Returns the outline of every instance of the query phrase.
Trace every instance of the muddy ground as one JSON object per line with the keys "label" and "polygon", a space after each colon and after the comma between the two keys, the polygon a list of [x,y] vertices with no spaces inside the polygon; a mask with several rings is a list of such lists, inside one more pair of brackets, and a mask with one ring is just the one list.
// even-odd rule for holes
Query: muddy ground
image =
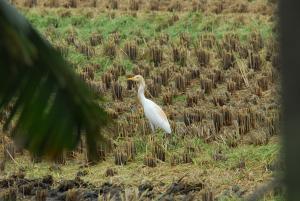
{"label": "muddy ground", "polygon": [[[13,175],[7,179],[0,180],[0,188],[2,189],[0,195],[0,200],[42,200],[53,201],[76,200],[92,201],[103,200],[125,200],[122,198],[129,198],[138,200],[194,200],[195,196],[204,188],[204,183],[201,182],[197,183],[189,183],[184,181],[183,177],[165,188],[166,190],[161,192],[155,191],[152,183],[147,181],[142,182],[137,188],[125,189],[123,185],[112,184],[109,182],[105,183],[101,186],[96,186],[82,180],[80,176],[76,176],[75,179],[60,181],[56,183],[51,175],[49,175],[39,179],[27,179],[24,174],[22,172]],[[231,189],[235,193],[242,195],[243,193],[237,185]],[[204,197],[211,196],[211,192],[205,192],[202,196]],[[82,174],[83,172],[79,170],[78,175]]]}

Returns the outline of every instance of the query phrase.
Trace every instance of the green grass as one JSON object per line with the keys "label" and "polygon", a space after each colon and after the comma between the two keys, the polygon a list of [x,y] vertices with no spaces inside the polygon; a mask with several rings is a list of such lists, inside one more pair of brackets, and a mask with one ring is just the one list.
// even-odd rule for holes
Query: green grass
{"label": "green grass", "polygon": [[174,97],[174,102],[185,102],[186,98],[186,95],[179,95]]}
{"label": "green grass", "polygon": [[[241,23],[239,18],[234,15],[216,15],[212,14],[208,15],[192,12],[178,13],[179,20],[169,25],[169,21],[174,14],[168,12],[146,13],[138,13],[138,17],[134,17],[129,13],[115,13],[115,17],[112,19],[108,13],[102,13],[98,14],[93,17],[86,17],[85,11],[77,10],[70,10],[70,16],[60,17],[65,11],[61,9],[54,9],[43,11],[34,8],[29,10],[23,11],[25,15],[34,26],[37,29],[44,35],[48,35],[51,42],[59,41],[62,42],[67,36],[70,31],[74,31],[78,36],[78,41],[82,43],[89,43],[89,38],[93,33],[97,32],[102,34],[105,41],[108,40],[111,33],[118,32],[121,40],[119,47],[123,47],[123,43],[128,40],[134,39],[137,37],[145,41],[150,41],[162,34],[169,34],[170,40],[174,41],[179,40],[179,36],[184,33],[189,35],[194,42],[202,33],[212,32],[218,40],[228,33],[236,33],[240,38],[243,43],[253,31],[259,31],[264,39],[272,36],[272,24],[268,22],[268,18],[262,16],[258,18],[256,15],[248,14],[243,14],[244,23]],[[67,59],[77,66],[84,66],[90,63],[99,63],[102,67],[101,72],[110,67],[114,63],[111,59],[103,57],[101,52],[101,48],[96,51],[96,56],[89,60],[79,53],[74,48],[70,48]],[[129,60],[125,58],[118,60],[130,71],[133,67],[133,63]],[[139,47],[146,48],[144,43]],[[175,98],[181,101],[180,97]],[[157,29],[161,26],[163,28]]]}
{"label": "green grass", "polygon": [[116,14],[115,18],[110,18],[106,13],[100,14],[95,17],[90,19],[80,13],[76,14],[72,13],[71,17],[60,17],[59,10],[50,10],[47,15],[41,17],[41,11],[33,9],[25,13],[25,15],[36,28],[42,32],[46,31],[46,28],[52,25],[58,24],[57,32],[61,37],[65,36],[66,31],[72,27],[77,31],[80,39],[87,40],[91,33],[96,32],[101,32],[106,40],[112,32],[119,32],[121,39],[132,39],[138,34],[143,36],[146,38],[152,38],[162,33],[168,33],[172,39],[183,33],[188,33],[194,39],[208,30],[213,32],[219,38],[223,37],[223,35],[229,32],[235,32],[244,40],[252,31],[256,30],[260,32],[264,38],[269,37],[272,32],[271,27],[272,29],[271,23],[267,21],[267,17],[258,18],[254,15],[250,14],[244,14],[246,19],[247,24],[235,25],[239,20],[236,16],[228,15],[204,15],[200,13],[191,12],[187,13],[179,14],[179,21],[161,30],[157,30],[157,27],[162,24],[166,24],[173,14],[166,12],[153,14],[149,13],[139,13],[138,17],[134,17],[129,14]]}

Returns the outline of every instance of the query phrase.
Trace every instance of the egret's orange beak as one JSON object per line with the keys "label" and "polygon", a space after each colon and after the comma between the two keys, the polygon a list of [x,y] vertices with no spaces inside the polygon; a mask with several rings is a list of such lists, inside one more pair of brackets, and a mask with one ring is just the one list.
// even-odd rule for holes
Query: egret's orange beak
{"label": "egret's orange beak", "polygon": [[135,81],[135,78],[133,77],[127,79],[130,80]]}

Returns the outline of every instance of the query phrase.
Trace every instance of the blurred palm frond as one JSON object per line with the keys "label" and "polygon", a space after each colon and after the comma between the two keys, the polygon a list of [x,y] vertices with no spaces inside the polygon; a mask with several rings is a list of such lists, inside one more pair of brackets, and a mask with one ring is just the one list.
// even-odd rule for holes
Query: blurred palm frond
{"label": "blurred palm frond", "polygon": [[100,133],[100,128],[107,124],[107,116],[104,110],[96,103],[95,98],[81,79],[72,71],[71,67],[54,48],[35,31],[31,25],[11,6],[3,0],[0,0],[0,111],[12,104],[10,114],[4,125],[4,130],[11,122],[15,122],[11,133],[17,142],[34,153],[40,155],[56,156],[65,149],[74,149],[79,140],[81,132],[78,132],[79,128],[86,134],[86,139],[88,150],[91,157],[95,154],[97,138],[100,138],[99,142],[105,142],[105,138]]}

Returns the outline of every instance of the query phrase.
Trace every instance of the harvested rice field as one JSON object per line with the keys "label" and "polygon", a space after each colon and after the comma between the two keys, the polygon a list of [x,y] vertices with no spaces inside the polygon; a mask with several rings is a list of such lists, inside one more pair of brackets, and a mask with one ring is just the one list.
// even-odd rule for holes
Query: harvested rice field
{"label": "harvested rice field", "polygon": [[[52,44],[73,67],[76,72],[96,94],[103,96],[98,103],[104,106],[113,122],[103,132],[110,142],[110,151],[100,145],[97,150],[99,161],[93,164],[88,161],[84,137],[76,150],[67,151],[55,161],[49,161],[32,155],[27,151],[15,146],[8,133],[0,133],[0,200],[65,200],[70,201],[87,200],[162,200],[240,201],[244,199],[262,185],[266,184],[276,175],[279,168],[278,159],[281,146],[278,126],[280,105],[280,84],[277,33],[276,1],[264,0],[183,1],[169,0],[131,0],[127,1],[109,0],[72,0],[68,1],[12,0],[11,2],[41,34],[44,38]],[[170,122],[172,132],[170,136],[159,129],[153,133],[137,96],[138,87],[135,82],[126,79],[135,75],[143,75],[146,85],[145,96],[161,106]],[[284,201],[283,190],[276,188],[267,193],[263,200],[268,201]],[[4,111],[0,116],[0,125],[8,115]]]}

